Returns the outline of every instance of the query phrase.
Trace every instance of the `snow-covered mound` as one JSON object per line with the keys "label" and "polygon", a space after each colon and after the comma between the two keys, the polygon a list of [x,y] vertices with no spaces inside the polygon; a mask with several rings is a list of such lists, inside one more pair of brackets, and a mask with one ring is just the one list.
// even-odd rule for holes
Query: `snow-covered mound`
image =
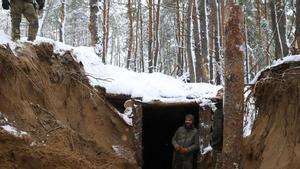
{"label": "snow-covered mound", "polygon": [[87,75],[89,78],[92,85],[97,85],[101,86],[105,88],[107,93],[116,94],[120,94],[129,95],[132,97],[139,97],[143,98],[143,101],[146,102],[154,100],[158,100],[166,102],[181,102],[188,101],[192,99],[201,98],[207,98],[215,96],[217,91],[222,86],[216,86],[205,83],[185,83],[178,79],[165,75],[161,73],[137,73],[126,69],[113,66],[107,65],[102,64],[101,59],[94,52],[93,48],[89,47],[78,47],[73,49],[73,53],[76,60],[82,62]]}
{"label": "snow-covered mound", "polygon": [[266,67],[257,73],[255,77],[251,82],[251,84],[255,84],[257,80],[261,75],[261,73],[265,71],[280,65],[285,63],[296,62],[300,62],[300,55],[289,55],[291,56],[287,56],[281,59],[275,60],[272,65]]}

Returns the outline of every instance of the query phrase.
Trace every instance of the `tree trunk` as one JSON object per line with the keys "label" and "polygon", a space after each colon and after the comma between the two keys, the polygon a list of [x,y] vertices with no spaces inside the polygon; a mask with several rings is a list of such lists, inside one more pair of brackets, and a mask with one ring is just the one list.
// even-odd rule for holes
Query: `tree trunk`
{"label": "tree trunk", "polygon": [[139,40],[138,36],[139,30],[139,26],[140,12],[141,14],[140,10],[139,5],[140,0],[139,0],[138,5],[136,1],[135,3],[135,7],[137,7],[137,13],[135,18],[136,22],[135,29],[135,46],[134,61],[134,71],[136,72],[138,70],[138,66],[137,62],[138,58],[137,57],[137,53],[139,49],[138,44],[139,46]]}
{"label": "tree trunk", "polygon": [[108,6],[109,0],[104,0],[103,3],[103,31],[102,44],[103,42],[102,46],[103,44],[102,51],[102,62],[105,63],[106,63],[107,54],[108,40],[108,26],[109,28],[108,23],[109,25],[108,18],[109,18],[108,15],[109,15],[108,10]]}
{"label": "tree trunk", "polygon": [[91,45],[95,47],[96,47],[96,54],[97,52],[99,55],[99,51],[97,49],[96,45],[99,44],[98,28],[97,19],[97,14],[99,10],[98,5],[98,0],[90,0],[90,15],[89,30],[91,34]]}
{"label": "tree trunk", "polygon": [[288,53],[288,48],[286,38],[286,23],[285,4],[285,0],[271,0],[270,3],[271,12],[272,24],[272,28],[274,33],[275,47],[275,59],[278,59],[283,57],[287,55]]}
{"label": "tree trunk", "polygon": [[204,82],[208,82],[208,52],[207,27],[207,18],[206,13],[207,15],[206,6],[206,0],[198,0],[199,7],[198,5],[199,13],[200,24],[201,36],[201,52],[202,74],[201,81]]}
{"label": "tree trunk", "polygon": [[[141,70],[143,72],[145,72],[145,67],[144,69],[145,64],[144,63],[144,58],[143,43],[143,16],[144,15],[140,14],[140,54]],[[139,5],[138,5],[141,12],[141,0],[139,0]]]}
{"label": "tree trunk", "polygon": [[220,36],[219,40],[221,48],[222,47],[225,45],[223,44],[224,40],[224,31],[225,23],[225,19],[226,11],[225,13],[226,8],[225,1],[227,0],[216,0],[218,5],[217,4],[218,16],[218,21],[219,19],[218,27],[219,27],[218,29]]}
{"label": "tree trunk", "polygon": [[[217,19],[216,17],[217,22],[215,30],[215,59],[216,81],[215,79],[216,85],[221,85],[222,82],[221,79],[222,66],[220,58],[221,53],[220,49],[223,48],[223,36],[224,25],[225,9],[225,5],[224,0],[221,0],[221,5],[219,2],[218,5],[216,7],[217,15]],[[219,1],[216,1],[216,5],[217,3]]]}
{"label": "tree trunk", "polygon": [[59,40],[60,42],[64,42],[64,32],[65,16],[65,10],[66,6],[65,4],[65,0],[61,0],[60,15],[59,31]]}
{"label": "tree trunk", "polygon": [[[177,51],[177,64],[180,70],[183,69],[183,62],[181,53],[182,49],[181,42],[182,37],[181,36],[181,24],[180,13],[180,9],[179,0],[176,0],[176,16],[177,26],[176,35]],[[180,74],[176,74],[179,76],[183,75],[179,73]]]}
{"label": "tree trunk", "polygon": [[186,18],[187,22],[186,32],[187,36],[186,38],[187,50],[187,56],[189,72],[190,76],[190,80],[191,82],[195,82],[194,64],[193,62],[191,46],[191,19],[192,5],[192,1],[189,1],[188,3],[187,16],[186,14],[187,20]]}
{"label": "tree trunk", "polygon": [[[187,61],[186,52],[187,51],[186,48],[186,26],[185,22],[186,22],[185,16],[185,12],[181,12],[181,40],[180,44],[181,50],[180,56],[182,61],[182,70],[186,72],[188,71]],[[183,1],[181,6],[183,10],[185,9],[185,5]]]}
{"label": "tree trunk", "polygon": [[244,89],[244,75],[243,67],[244,63],[243,52],[241,49],[244,44],[243,23],[243,14],[240,6],[236,5],[232,5],[230,9],[229,18],[225,19],[227,20],[225,31],[225,72],[224,76],[225,80],[224,117],[224,128],[223,151],[223,169],[236,169],[240,168],[242,146],[243,132],[243,115],[244,97],[243,93]]}
{"label": "tree trunk", "polygon": [[210,11],[209,16],[208,28],[209,32],[208,37],[209,35],[209,80],[211,84],[214,84],[215,80],[214,79],[214,72],[213,59],[215,51],[214,50],[214,44],[215,30],[214,30],[217,25],[217,20],[216,1],[214,0],[210,1],[209,2],[209,7]]}
{"label": "tree trunk", "polygon": [[158,52],[159,50],[159,24],[160,20],[159,22],[160,14],[160,6],[161,0],[158,0],[156,15],[155,33],[155,39],[156,37],[155,41],[156,41],[154,57],[154,66],[156,72],[158,70],[156,70],[157,68]]}
{"label": "tree trunk", "polygon": [[299,53],[300,49],[300,0],[297,0],[296,3],[296,23],[295,38],[295,45],[294,43],[295,47],[294,45],[295,50],[299,51],[296,53]]}
{"label": "tree trunk", "polygon": [[133,24],[131,10],[131,0],[128,0],[128,11],[129,23],[129,27],[128,42],[128,52],[127,57],[126,68],[129,69],[130,67],[132,47],[133,33]]}
{"label": "tree trunk", "polygon": [[42,36],[42,32],[44,25],[44,21],[47,16],[48,16],[50,8],[49,9],[50,5],[50,2],[48,5],[48,0],[45,0],[45,6],[42,14],[42,18],[40,19],[39,20],[39,26],[37,34],[38,36]]}
{"label": "tree trunk", "polygon": [[200,51],[201,46],[200,43],[200,39],[199,26],[197,14],[196,2],[197,1],[193,0],[193,10],[192,14],[193,24],[193,34],[195,45],[194,50],[195,54],[195,58],[196,64],[195,66],[196,82],[202,82],[203,76],[203,72],[202,70],[203,66],[202,57]]}
{"label": "tree trunk", "polygon": [[153,34],[152,29],[152,11],[153,7],[152,0],[148,0],[149,17],[148,32],[148,69],[149,73],[152,73],[153,71],[153,66],[152,62],[153,64],[152,43],[152,38]]}
{"label": "tree trunk", "polygon": [[[110,1],[108,0],[107,2],[107,6],[106,21],[106,27],[105,42],[105,60],[108,52],[108,48],[109,34],[109,30],[110,32],[109,27],[109,23],[110,19],[109,21],[110,9]],[[106,62],[107,61],[103,62],[106,63]]]}

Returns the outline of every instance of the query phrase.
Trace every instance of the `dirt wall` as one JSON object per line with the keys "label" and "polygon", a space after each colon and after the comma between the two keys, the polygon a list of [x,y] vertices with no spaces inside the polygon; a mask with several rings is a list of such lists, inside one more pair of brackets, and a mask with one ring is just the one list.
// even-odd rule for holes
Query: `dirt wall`
{"label": "dirt wall", "polygon": [[245,151],[243,165],[244,163],[244,169],[300,169],[300,71],[300,62],[295,62],[293,63],[287,63],[264,71],[255,85],[254,91],[254,95],[256,99],[256,105],[258,112],[258,116],[255,122],[252,134],[245,140]]}
{"label": "dirt wall", "polygon": [[[132,137],[129,127],[106,105],[108,104],[99,93],[90,86],[87,79],[84,75],[82,66],[73,60],[69,51],[62,56],[53,53],[53,47],[49,44],[31,45],[33,44],[23,44],[23,46],[16,49],[14,54],[8,46],[0,46],[0,110],[8,119],[9,123],[21,130],[30,133],[25,137],[15,137],[0,129],[0,168],[11,169],[15,168],[22,169],[52,169],[56,168],[63,169],[86,169],[93,168],[132,169],[136,168],[135,160],[133,157],[133,148]],[[119,149],[113,150],[113,146]]]}

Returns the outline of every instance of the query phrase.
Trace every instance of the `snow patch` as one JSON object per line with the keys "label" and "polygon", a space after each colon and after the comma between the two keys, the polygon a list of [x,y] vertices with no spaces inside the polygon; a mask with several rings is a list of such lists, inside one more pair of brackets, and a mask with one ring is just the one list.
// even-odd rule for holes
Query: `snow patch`
{"label": "snow patch", "polygon": [[17,137],[22,137],[30,134],[27,133],[27,132],[19,130],[12,126],[13,125],[9,123],[8,120],[2,112],[0,112],[0,128],[1,128],[5,131]]}
{"label": "snow patch", "polygon": [[254,97],[250,96],[250,91],[248,91],[245,95],[245,99],[248,99],[246,98],[250,97],[248,101],[246,100],[245,100],[246,110],[246,114],[244,115],[243,128],[243,135],[244,137],[248,137],[252,132],[253,125],[256,117],[257,115],[257,113],[255,105],[255,101]]}
{"label": "snow patch", "polygon": [[112,145],[112,148],[115,153],[119,156],[123,158],[128,160],[129,161],[134,163],[135,161],[136,163],[136,160],[134,156],[134,152],[131,151],[131,150],[124,146],[120,145]]}
{"label": "snow patch", "polygon": [[206,147],[205,147],[201,153],[203,155],[204,155],[213,150],[213,149],[210,145]]}
{"label": "snow patch", "polygon": [[28,133],[23,131],[18,130],[14,127],[10,125],[3,125],[5,126],[0,126],[0,127],[6,131],[7,132],[15,136],[20,137],[27,135],[28,135]]}

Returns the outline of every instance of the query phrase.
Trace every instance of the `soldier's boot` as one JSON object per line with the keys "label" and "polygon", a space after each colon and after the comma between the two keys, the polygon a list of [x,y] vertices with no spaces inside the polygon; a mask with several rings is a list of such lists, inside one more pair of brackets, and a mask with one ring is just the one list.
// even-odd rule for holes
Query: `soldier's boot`
{"label": "soldier's boot", "polygon": [[221,153],[217,155],[219,156],[217,157],[215,169],[222,169],[222,157]]}
{"label": "soldier's boot", "polygon": [[213,153],[213,169],[222,169],[222,152],[217,150],[214,150]]}
{"label": "soldier's boot", "polygon": [[37,38],[36,37],[38,30],[38,18],[37,13],[32,3],[26,3],[25,1],[24,6],[24,10],[23,14],[28,21],[29,23],[28,37],[28,41],[33,41]]}

